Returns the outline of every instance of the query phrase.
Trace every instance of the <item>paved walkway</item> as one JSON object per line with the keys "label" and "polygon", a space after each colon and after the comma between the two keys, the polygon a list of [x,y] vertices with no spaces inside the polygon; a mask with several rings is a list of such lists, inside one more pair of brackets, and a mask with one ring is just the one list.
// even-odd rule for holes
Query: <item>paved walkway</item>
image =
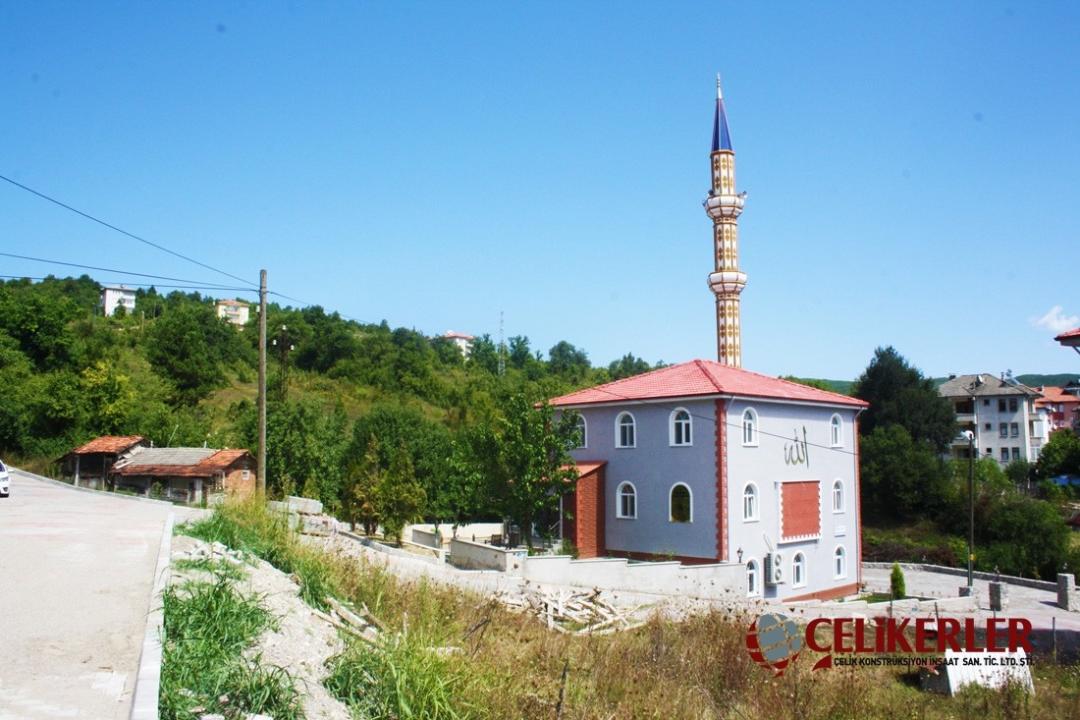
{"label": "paved walkway", "polygon": [[[13,469],[11,497],[0,500],[0,720],[32,720],[57,718],[126,719],[129,714],[160,541],[172,506],[64,487]],[[187,510],[176,508],[177,521],[187,518]]]}

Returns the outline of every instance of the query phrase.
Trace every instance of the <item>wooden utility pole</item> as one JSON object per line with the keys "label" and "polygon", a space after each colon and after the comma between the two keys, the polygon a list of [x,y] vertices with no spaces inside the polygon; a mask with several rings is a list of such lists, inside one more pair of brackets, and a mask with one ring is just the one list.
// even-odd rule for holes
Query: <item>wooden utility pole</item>
{"label": "wooden utility pole", "polygon": [[257,472],[257,492],[260,497],[265,498],[266,490],[266,447],[267,425],[267,385],[266,381],[267,359],[267,272],[264,268],[260,273],[259,304],[259,333],[258,386],[258,437]]}

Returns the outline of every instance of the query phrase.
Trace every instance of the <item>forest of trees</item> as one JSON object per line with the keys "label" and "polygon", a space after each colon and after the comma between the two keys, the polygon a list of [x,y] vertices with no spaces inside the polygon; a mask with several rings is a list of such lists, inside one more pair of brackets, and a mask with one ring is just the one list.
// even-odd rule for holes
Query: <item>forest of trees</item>
{"label": "forest of trees", "polygon": [[[394,507],[409,518],[444,522],[477,517],[529,517],[545,508],[531,507],[520,487],[529,482],[554,482],[573,442],[572,429],[533,408],[535,403],[577,388],[646,371],[655,366],[629,353],[607,367],[593,368],[585,351],[563,340],[545,354],[532,348],[528,336],[510,337],[503,351],[504,371],[499,375],[500,349],[487,334],[477,338],[467,359],[452,342],[409,329],[354,323],[315,306],[299,309],[271,304],[267,318],[270,338],[279,342],[270,349],[267,479],[272,494],[297,493],[320,499],[329,508],[364,520],[364,508]],[[255,398],[257,332],[255,315],[242,331],[216,317],[213,300],[194,293],[138,291],[136,313],[103,318],[99,305],[100,285],[85,277],[0,283],[0,454],[46,471],[68,450],[100,434],[139,434],[161,446],[255,447],[257,434]],[[526,452],[538,444],[545,447],[545,468]]]}
{"label": "forest of trees", "polygon": [[[628,353],[606,367],[593,367],[585,351],[563,340],[543,354],[524,336],[510,337],[502,351],[504,372],[499,374],[500,348],[487,334],[477,338],[467,359],[451,342],[410,329],[352,322],[319,308],[269,307],[270,357],[267,478],[271,494],[295,493],[319,499],[332,511],[364,525],[382,524],[392,535],[404,519],[447,523],[510,517],[523,524],[544,518],[568,484],[560,482],[574,439],[570,417],[557,422],[542,400],[576,389],[660,367]],[[256,447],[255,395],[257,332],[254,323],[241,330],[216,317],[212,299],[195,294],[138,291],[136,313],[103,318],[98,302],[100,286],[86,277],[0,283],[0,456],[48,473],[68,450],[100,434],[139,434],[161,446]],[[871,404],[860,418],[863,520],[880,528],[930,524],[958,549],[945,551],[946,561],[963,564],[958,542],[967,532],[967,463],[943,459],[956,430],[950,404],[938,396],[935,384],[892,348],[879,348],[851,391]],[[1055,434],[1036,466],[1020,461],[1002,470],[995,461],[983,459],[976,464],[977,567],[1050,577],[1064,564],[1077,565],[1061,510],[1070,493],[1047,479],[1065,473],[1080,474],[1080,438],[1065,430]]]}

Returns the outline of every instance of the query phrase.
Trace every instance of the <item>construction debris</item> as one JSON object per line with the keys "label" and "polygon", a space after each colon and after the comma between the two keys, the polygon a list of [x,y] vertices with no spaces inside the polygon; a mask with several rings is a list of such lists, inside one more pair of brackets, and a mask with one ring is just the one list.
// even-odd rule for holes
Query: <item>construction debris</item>
{"label": "construction debris", "polygon": [[271,501],[267,503],[268,510],[285,516],[288,526],[306,535],[327,536],[335,534],[338,527],[338,521],[331,516],[323,514],[323,506],[321,502],[311,499],[293,496],[287,496],[284,501]]}
{"label": "construction debris", "polygon": [[215,541],[207,545],[197,545],[187,552],[178,553],[174,556],[178,559],[195,561],[206,560],[211,562],[222,561],[232,565],[239,566],[243,565],[247,562],[243,552],[231,549],[219,542]]}
{"label": "construction debris", "polygon": [[545,622],[548,628],[557,632],[580,635],[605,634],[640,627],[643,623],[630,621],[639,607],[620,610],[601,598],[601,590],[595,588],[591,591],[553,590],[533,586],[524,588],[520,591],[502,591],[496,594],[497,600],[512,611],[534,614]]}

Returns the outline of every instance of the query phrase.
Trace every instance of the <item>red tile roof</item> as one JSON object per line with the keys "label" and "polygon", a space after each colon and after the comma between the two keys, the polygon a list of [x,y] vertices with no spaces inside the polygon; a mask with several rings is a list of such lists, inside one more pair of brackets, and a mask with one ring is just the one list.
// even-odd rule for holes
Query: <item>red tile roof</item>
{"label": "red tile roof", "polygon": [[238,459],[251,456],[248,450],[220,450],[196,463],[190,464],[130,464],[114,467],[113,472],[120,475],[146,477],[201,477],[208,478],[227,471]]}
{"label": "red tile roof", "polygon": [[693,360],[554,398],[549,401],[552,406],[572,406],[654,399],[723,395],[755,397],[857,407],[867,407],[867,403],[859,399],[768,376],[706,360]]}
{"label": "red tile roof", "polygon": [[1065,332],[1055,337],[1055,340],[1060,341],[1065,340],[1080,339],[1080,327],[1070,330]]}
{"label": "red tile roof", "polygon": [[73,450],[72,454],[80,455],[98,453],[121,453],[140,443],[145,439],[141,436],[134,435],[132,436],[101,436]]}
{"label": "red tile roof", "polygon": [[1053,386],[1045,386],[1038,389],[1042,392],[1043,397],[1035,400],[1035,406],[1041,406],[1049,404],[1070,403],[1076,403],[1080,402],[1080,397],[1072,394],[1065,393],[1061,387]]}

